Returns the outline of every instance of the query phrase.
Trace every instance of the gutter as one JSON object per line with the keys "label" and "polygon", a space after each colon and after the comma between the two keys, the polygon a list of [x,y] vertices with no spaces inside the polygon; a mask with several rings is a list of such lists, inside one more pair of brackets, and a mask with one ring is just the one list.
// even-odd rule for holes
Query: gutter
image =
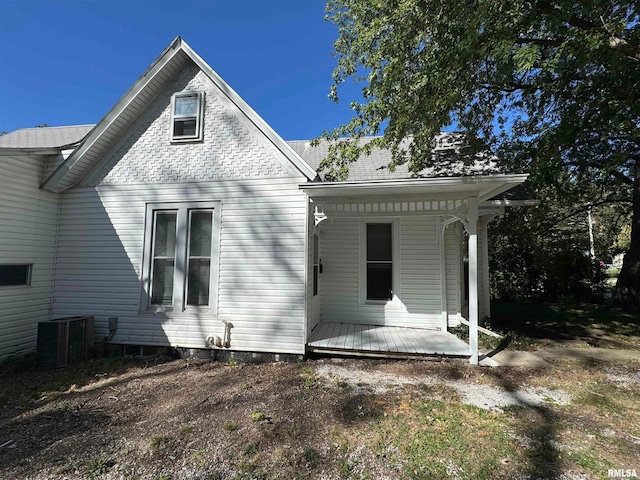
{"label": "gutter", "polygon": [[44,147],[40,148],[0,148],[0,157],[4,156],[27,155],[54,155],[59,154],[64,147]]}
{"label": "gutter", "polygon": [[468,176],[452,177],[442,177],[392,180],[377,180],[334,182],[325,182],[302,184],[298,187],[302,190],[312,191],[326,189],[334,189],[338,190],[349,187],[353,187],[361,189],[374,188],[385,188],[413,186],[447,186],[465,184],[475,184],[492,183],[497,181],[501,181],[505,183],[521,183],[525,181],[529,174],[516,174],[510,175],[500,174],[498,175]]}

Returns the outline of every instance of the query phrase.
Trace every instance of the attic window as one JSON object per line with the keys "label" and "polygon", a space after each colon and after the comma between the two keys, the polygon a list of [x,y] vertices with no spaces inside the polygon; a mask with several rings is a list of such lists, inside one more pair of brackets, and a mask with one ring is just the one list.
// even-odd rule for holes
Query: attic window
{"label": "attic window", "polygon": [[202,140],[203,95],[203,92],[190,92],[186,93],[177,93],[172,96],[172,113],[171,140],[177,142]]}

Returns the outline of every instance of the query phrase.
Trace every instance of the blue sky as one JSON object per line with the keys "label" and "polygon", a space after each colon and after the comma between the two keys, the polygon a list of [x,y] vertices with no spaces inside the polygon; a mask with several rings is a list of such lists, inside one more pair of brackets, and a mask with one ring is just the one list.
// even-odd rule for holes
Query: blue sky
{"label": "blue sky", "polygon": [[327,98],[336,61],[331,55],[333,42],[337,36],[337,27],[323,20],[325,3],[319,0],[268,1],[198,0],[173,1],[157,0],[0,0],[0,123],[0,132],[44,124],[52,126],[92,123],[98,122],[178,34],[215,70],[286,140],[313,138],[350,118],[349,101],[357,98],[360,87],[352,85],[345,86],[340,104],[336,105]]}

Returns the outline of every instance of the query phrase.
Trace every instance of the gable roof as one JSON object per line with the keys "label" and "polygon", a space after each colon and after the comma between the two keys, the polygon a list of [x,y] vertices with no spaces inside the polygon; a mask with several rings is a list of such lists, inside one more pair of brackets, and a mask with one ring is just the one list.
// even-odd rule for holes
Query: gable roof
{"label": "gable roof", "polygon": [[74,151],[43,184],[42,188],[55,192],[59,192],[76,184],[91,169],[117,138],[126,132],[128,128],[144,110],[150,101],[160,92],[176,73],[191,61],[197,65],[221,91],[258,129],[300,172],[310,180],[316,179],[316,173],[239,95],[206,63],[180,37],[176,37],[145,72],[113,107]]}
{"label": "gable roof", "polygon": [[4,135],[0,136],[0,150],[8,150],[38,153],[56,153],[60,150],[74,147],[84,139],[89,132],[93,129],[94,125],[76,125],[72,126],[48,127],[23,128]]}
{"label": "gable roof", "polygon": [[[399,165],[393,173],[387,167],[392,158],[391,151],[383,149],[375,148],[371,155],[362,157],[350,165],[348,182],[387,181],[423,178],[452,177],[467,175],[485,175],[503,173],[492,157],[478,160],[474,165],[465,165],[461,162],[451,162],[446,167],[442,164],[426,168],[417,177],[408,171],[407,165]],[[77,146],[95,126],[91,124],[69,126],[25,128],[0,136],[0,157],[3,153],[12,154],[21,153],[52,154]],[[311,168],[317,170],[328,151],[328,142],[323,141],[316,147],[311,147],[310,140],[287,141],[292,149],[309,164]],[[490,199],[491,204],[510,206],[530,206],[539,204],[532,193],[527,191],[520,185]],[[450,142],[449,133],[443,132],[439,138],[437,150],[446,150]],[[370,141],[375,137],[367,137],[362,139],[361,143]]]}
{"label": "gable roof", "polygon": [[[435,139],[436,146],[431,164],[417,174],[410,172],[406,163],[396,167],[394,171],[389,170],[388,166],[392,160],[392,150],[375,147],[370,155],[362,156],[356,161],[349,165],[348,181],[394,180],[416,178],[452,177],[467,175],[487,175],[505,173],[504,169],[499,164],[496,157],[489,155],[478,155],[473,164],[466,164],[460,157],[456,158],[456,150],[459,146],[459,132],[443,132]],[[318,146],[312,146],[309,140],[287,141],[287,143],[317,172],[322,161],[328,154],[330,142],[322,139]],[[377,137],[364,137],[358,142],[361,147]],[[404,142],[404,147],[408,147],[410,139]]]}

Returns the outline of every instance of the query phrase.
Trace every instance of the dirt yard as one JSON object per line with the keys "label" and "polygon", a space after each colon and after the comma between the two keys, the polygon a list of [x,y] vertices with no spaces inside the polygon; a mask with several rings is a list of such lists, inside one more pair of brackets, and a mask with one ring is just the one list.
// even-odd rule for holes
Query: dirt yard
{"label": "dirt yard", "polygon": [[640,469],[640,361],[608,362],[551,359],[545,366],[480,368],[456,361],[400,361],[320,359],[296,364],[279,363],[255,365],[179,360],[164,363],[102,359],[55,372],[13,368],[0,371],[0,479],[304,479],[382,479],[607,478],[608,469]]}

